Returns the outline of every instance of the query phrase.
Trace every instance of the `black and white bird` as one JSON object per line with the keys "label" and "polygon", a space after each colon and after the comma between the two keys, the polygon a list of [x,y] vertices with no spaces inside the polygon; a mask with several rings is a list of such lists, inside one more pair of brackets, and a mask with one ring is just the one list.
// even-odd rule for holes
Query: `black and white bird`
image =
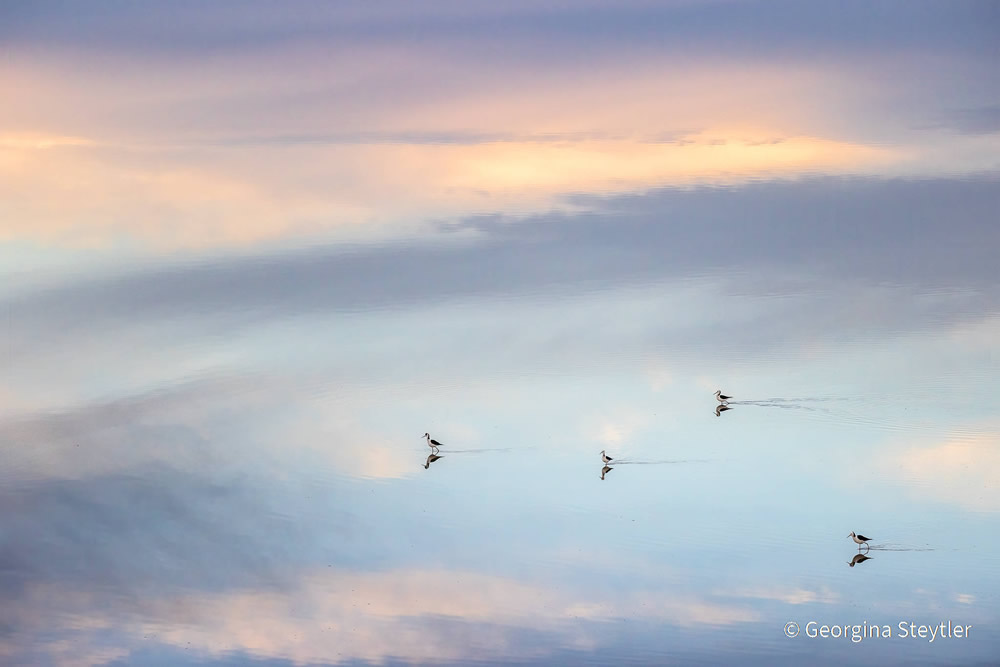
{"label": "black and white bird", "polygon": [[431,449],[433,453],[437,452],[439,447],[444,445],[443,444],[435,440],[430,437],[429,433],[425,433],[423,437],[425,437],[428,445]]}
{"label": "black and white bird", "polygon": [[715,410],[715,414],[717,417],[721,416],[721,412],[733,409],[727,405],[723,404],[718,405]]}
{"label": "black and white bird", "polygon": [[429,469],[431,463],[435,462],[443,457],[433,453],[429,454],[423,467],[426,469]]}
{"label": "black and white bird", "polygon": [[610,457],[606,455],[605,450],[602,450],[601,453],[602,461],[606,464],[610,463],[613,459]]}
{"label": "black and white bird", "polygon": [[600,479],[603,480],[605,479],[605,475],[609,472],[613,470],[613,468],[609,466],[605,465],[602,469],[601,471],[601,475]]}
{"label": "black and white bird", "polygon": [[872,559],[868,556],[860,553],[853,557],[851,561],[848,562],[849,566],[853,568],[857,564],[862,563],[867,560]]}
{"label": "black and white bird", "polygon": [[863,545],[870,550],[870,546],[866,543],[872,538],[869,538],[859,534],[855,534],[853,531],[847,536],[852,538],[855,543],[859,545],[859,551],[862,545]]}
{"label": "black and white bird", "polygon": [[720,403],[726,403],[732,396],[722,395],[721,390],[717,390],[714,395]]}

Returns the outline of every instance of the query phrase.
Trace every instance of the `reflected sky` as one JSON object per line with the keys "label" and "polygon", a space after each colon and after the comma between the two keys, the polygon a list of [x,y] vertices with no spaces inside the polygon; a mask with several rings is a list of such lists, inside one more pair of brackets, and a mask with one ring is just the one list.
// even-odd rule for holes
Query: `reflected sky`
{"label": "reflected sky", "polygon": [[[1000,85],[995,64],[1000,13],[992,3],[840,3],[835,9],[782,2],[468,3],[337,3],[155,3],[87,8],[51,1],[0,10],[1,82],[20,93],[0,108],[0,660],[12,664],[844,664],[989,664],[1000,649],[997,565],[1000,506],[1000,317],[996,257],[1000,242]],[[806,638],[809,620],[832,625],[891,624],[893,638]],[[948,623],[974,626],[969,639],[903,639],[897,623]],[[873,536],[869,560],[859,560],[850,530]],[[786,638],[785,622],[800,622],[803,636]],[[444,443],[433,460],[423,432]],[[718,414],[715,390],[735,397]]]}

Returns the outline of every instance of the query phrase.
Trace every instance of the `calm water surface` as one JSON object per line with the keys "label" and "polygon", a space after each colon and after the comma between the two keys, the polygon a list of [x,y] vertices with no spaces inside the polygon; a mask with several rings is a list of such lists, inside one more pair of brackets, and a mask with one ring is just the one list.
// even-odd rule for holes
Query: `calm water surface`
{"label": "calm water surface", "polygon": [[[459,2],[269,3],[52,3],[41,1],[0,7],[0,125],[0,665],[996,665],[1000,655],[1000,96],[997,4],[969,2]],[[850,531],[872,538],[862,560]],[[735,398],[717,415],[717,389]],[[433,459],[424,432],[443,443]]]}
{"label": "calm water surface", "polygon": [[[998,545],[998,316],[995,273],[970,240],[920,250],[937,274],[913,257],[877,275],[896,248],[844,245],[798,260],[788,245],[731,255],[688,226],[668,235],[625,205],[588,229],[563,220],[503,223],[486,240],[341,248],[333,243],[280,254],[65,276],[61,283],[8,292],[3,342],[10,389],[4,408],[0,579],[5,595],[3,648],[14,662],[271,663],[454,663],[579,664],[749,661],[753,663],[987,663],[998,654]],[[806,638],[809,621],[829,625],[890,625],[893,637]],[[902,638],[898,623],[972,625],[968,638]],[[632,236],[609,249],[599,225],[627,225]],[[871,536],[870,560],[848,564],[858,552],[849,531]],[[715,415],[717,387],[733,395],[729,410]],[[445,444],[429,465],[424,431]],[[793,620],[803,633],[791,640],[782,631]],[[713,231],[741,234],[738,219]],[[378,282],[388,264],[405,273]],[[615,459],[602,478],[601,449]],[[662,204],[698,193],[665,193]]]}

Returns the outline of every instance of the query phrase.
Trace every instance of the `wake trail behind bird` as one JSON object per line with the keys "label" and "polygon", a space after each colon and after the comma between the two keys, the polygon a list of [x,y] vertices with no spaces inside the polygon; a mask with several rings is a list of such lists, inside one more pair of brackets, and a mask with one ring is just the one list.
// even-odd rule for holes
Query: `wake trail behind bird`
{"label": "wake trail behind bird", "polygon": [[847,397],[794,397],[790,398],[780,397],[770,397],[768,398],[758,399],[730,400],[726,403],[733,405],[737,404],[752,405],[772,405],[776,407],[787,406],[804,403],[816,403],[845,402],[853,400],[863,400],[859,398],[854,399]]}
{"label": "wake trail behind bird", "polygon": [[640,460],[624,460],[614,459],[607,465],[650,465],[671,464],[698,463],[711,462],[714,460],[708,459],[695,459],[673,460],[652,460],[648,461]]}
{"label": "wake trail behind bird", "polygon": [[446,449],[442,445],[441,451],[444,453],[477,453],[494,452],[513,451],[518,449],[523,450],[530,449],[534,449],[534,447],[515,448],[511,447],[505,448],[494,448],[472,449],[461,450],[451,449]]}
{"label": "wake trail behind bird", "polygon": [[739,406],[774,407],[784,409],[793,409],[811,411],[818,411],[820,408],[804,405],[795,404],[786,402],[760,401],[746,400],[748,401],[729,401],[728,405],[732,407]]}
{"label": "wake trail behind bird", "polygon": [[901,545],[887,544],[880,544],[876,545],[869,545],[869,550],[874,551],[908,552],[909,551],[935,551],[936,549],[929,547],[910,547]]}
{"label": "wake trail behind bird", "polygon": [[861,400],[858,398],[853,399],[849,397],[825,396],[816,396],[814,397],[794,397],[790,398],[782,397],[773,397],[762,399],[753,399],[753,400],[779,403],[786,402],[841,402],[853,400]]}

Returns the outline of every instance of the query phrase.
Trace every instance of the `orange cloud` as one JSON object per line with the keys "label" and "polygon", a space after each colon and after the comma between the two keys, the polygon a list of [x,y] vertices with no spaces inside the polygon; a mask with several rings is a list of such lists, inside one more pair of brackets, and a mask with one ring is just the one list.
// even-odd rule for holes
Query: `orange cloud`
{"label": "orange cloud", "polygon": [[[59,615],[83,652],[88,644],[85,638],[111,626],[132,636],[124,645],[146,639],[217,657],[236,650],[261,657],[280,658],[299,664],[364,660],[380,663],[402,656],[412,661],[464,661],[491,656],[538,657],[548,650],[542,646],[526,646],[520,641],[519,628],[551,634],[558,638],[549,644],[592,650],[602,642],[578,623],[582,620],[604,622],[625,618],[687,627],[732,625],[759,620],[759,613],[748,607],[717,603],[691,596],[632,594],[614,598],[582,596],[493,575],[437,570],[400,570],[385,572],[323,572],[307,576],[283,592],[252,591],[221,593],[194,593],[172,598],[141,601],[141,609],[117,613],[88,594],[71,593],[52,586],[32,587],[17,612],[8,618],[22,638],[36,632],[58,637],[45,610],[55,603],[65,612]],[[475,632],[456,637],[442,620],[481,624]],[[63,639],[47,644],[40,642],[36,647],[49,653],[61,665]],[[0,653],[14,654],[14,648],[0,641]]]}
{"label": "orange cloud", "polygon": [[[676,68],[666,55],[659,59],[607,60],[586,69],[568,65],[530,71],[523,68],[475,69],[433,51],[403,54],[384,48],[366,50],[361,71],[317,46],[223,57],[196,68],[184,61],[121,66],[113,78],[80,64],[27,62],[0,79],[23,93],[0,113],[0,122],[19,130],[0,137],[0,240],[28,240],[68,246],[106,245],[125,239],[164,249],[242,245],[313,234],[406,234],[430,220],[486,213],[520,214],[570,208],[565,197],[576,194],[613,195],[669,186],[742,183],[759,178],[789,178],[818,173],[887,175],[989,165],[996,151],[952,134],[923,146],[874,144],[851,138],[844,115],[870,121],[871,90],[855,90],[851,73],[821,66],[713,64]],[[839,91],[837,107],[814,103],[832,90]],[[434,71],[436,85],[420,85]],[[407,85],[388,85],[406,75]]]}
{"label": "orange cloud", "polygon": [[[26,132],[0,134],[0,149],[9,149],[20,150],[29,149],[41,150],[59,147],[93,146],[96,142],[80,137],[65,136]],[[10,153],[5,153],[6,158],[12,157]]]}
{"label": "orange cloud", "polygon": [[803,137],[762,144],[747,138],[704,133],[677,144],[624,141],[531,142],[517,141],[467,145],[395,144],[198,149],[191,155],[152,150],[119,151],[53,142],[45,152],[15,144],[0,145],[0,240],[28,239],[62,245],[99,245],[130,237],[161,247],[200,247],[249,243],[367,223],[394,223],[493,212],[520,213],[566,207],[561,197],[573,193],[617,194],[668,185],[742,182],[752,178],[791,176],[810,171],[847,172],[887,160],[883,150]]}
{"label": "orange cloud", "polygon": [[992,425],[967,435],[958,434],[945,442],[931,446],[897,447],[882,460],[882,469],[898,479],[920,497],[931,497],[972,511],[987,512],[1000,512],[1000,432]]}

